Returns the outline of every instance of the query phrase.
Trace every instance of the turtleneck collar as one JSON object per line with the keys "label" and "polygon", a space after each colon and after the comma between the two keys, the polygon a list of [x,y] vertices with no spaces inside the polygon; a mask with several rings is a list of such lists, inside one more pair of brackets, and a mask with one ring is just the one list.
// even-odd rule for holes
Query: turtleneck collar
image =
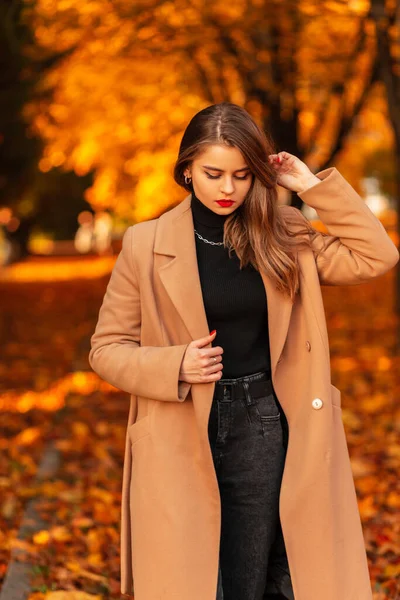
{"label": "turtleneck collar", "polygon": [[220,215],[214,212],[206,206],[199,200],[195,194],[193,187],[191,194],[192,195],[191,206],[194,224],[200,224],[204,226],[209,228],[218,229],[222,231],[224,227],[224,223],[228,215]]}

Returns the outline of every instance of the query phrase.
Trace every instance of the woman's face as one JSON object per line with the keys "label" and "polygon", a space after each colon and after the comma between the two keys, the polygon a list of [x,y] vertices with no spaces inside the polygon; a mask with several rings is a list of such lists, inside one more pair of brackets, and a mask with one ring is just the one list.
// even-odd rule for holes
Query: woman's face
{"label": "woman's face", "polygon": [[[234,212],[243,202],[252,184],[253,176],[242,154],[236,147],[232,147],[222,144],[216,144],[207,147],[199,157],[193,160],[191,165],[185,170],[184,174],[192,178],[193,188],[198,199],[216,214],[228,215]],[[234,201],[232,205],[224,207],[216,201],[225,199]]]}

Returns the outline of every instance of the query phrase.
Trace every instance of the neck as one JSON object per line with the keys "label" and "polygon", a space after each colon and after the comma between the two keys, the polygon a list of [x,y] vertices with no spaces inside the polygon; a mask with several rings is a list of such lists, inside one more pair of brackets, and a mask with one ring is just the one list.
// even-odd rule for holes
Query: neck
{"label": "neck", "polygon": [[194,190],[192,190],[191,206],[193,218],[194,223],[195,227],[200,224],[206,227],[223,230],[225,221],[228,215],[221,215],[216,213],[209,208],[203,204],[195,194]]}

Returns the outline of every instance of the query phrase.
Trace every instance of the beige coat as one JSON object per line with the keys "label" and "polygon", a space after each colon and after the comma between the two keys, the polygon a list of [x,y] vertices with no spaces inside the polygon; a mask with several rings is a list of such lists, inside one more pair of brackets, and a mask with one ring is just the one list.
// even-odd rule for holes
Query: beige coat
{"label": "beige coat", "polygon": [[[208,438],[208,423],[215,383],[177,383],[181,364],[188,343],[209,334],[197,266],[190,194],[179,205],[157,218],[128,227],[101,306],[89,357],[91,368],[105,380],[130,395],[123,478],[121,540],[121,592],[131,593],[134,580],[135,600],[216,600],[221,516],[219,491]],[[360,284],[386,272],[399,261],[399,253],[380,222],[335,167],[317,173],[321,181],[298,196],[315,209],[331,235],[324,237],[318,232],[313,237],[313,249],[300,251],[301,287],[294,305],[274,288],[272,281],[262,274],[268,301],[269,332],[273,386],[289,424],[289,438],[279,503],[281,522],[296,600],[371,600],[372,596],[361,523],[341,413],[341,392],[331,384],[329,345],[320,285]],[[279,210],[295,212],[299,226],[305,221],[301,212],[286,205]]]}

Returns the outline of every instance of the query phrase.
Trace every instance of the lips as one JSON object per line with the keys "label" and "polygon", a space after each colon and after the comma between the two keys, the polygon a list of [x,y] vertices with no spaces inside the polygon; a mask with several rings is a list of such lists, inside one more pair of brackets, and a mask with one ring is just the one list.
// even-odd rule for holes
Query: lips
{"label": "lips", "polygon": [[217,202],[220,206],[225,207],[230,207],[233,203],[234,205],[234,201],[230,200],[218,200]]}

